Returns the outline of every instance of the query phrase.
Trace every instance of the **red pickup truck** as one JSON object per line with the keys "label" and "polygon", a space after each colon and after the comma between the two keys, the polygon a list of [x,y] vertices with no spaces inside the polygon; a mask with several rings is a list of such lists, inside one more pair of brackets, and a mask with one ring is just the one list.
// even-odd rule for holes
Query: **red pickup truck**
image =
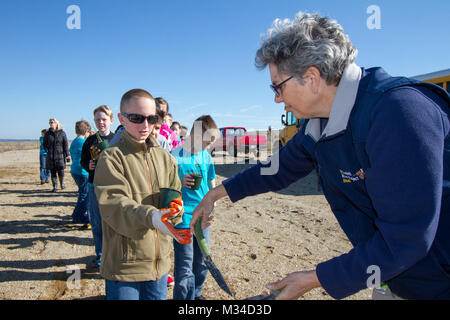
{"label": "red pickup truck", "polygon": [[220,128],[221,136],[220,138],[216,140],[211,149],[211,155],[214,156],[214,151],[226,151],[232,156],[236,157],[239,152],[243,152],[248,155],[250,152],[254,152],[256,157],[259,157],[259,151],[267,149],[267,135],[251,135],[247,134],[247,130],[243,127],[223,127],[225,128]]}

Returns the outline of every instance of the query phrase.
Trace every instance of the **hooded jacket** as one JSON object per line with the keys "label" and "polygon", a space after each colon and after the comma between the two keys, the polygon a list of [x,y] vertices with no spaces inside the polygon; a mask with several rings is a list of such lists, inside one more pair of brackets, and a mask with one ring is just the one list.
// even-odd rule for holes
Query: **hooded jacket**
{"label": "hooded jacket", "polygon": [[[102,219],[103,242],[101,274],[107,280],[131,282],[156,280],[168,273],[171,265],[170,260],[170,254],[172,250],[172,238],[155,229],[152,224],[152,213],[157,209],[159,201],[159,190],[164,187],[180,190],[182,185],[177,173],[177,165],[175,159],[167,152],[161,148],[153,138],[149,138],[146,142],[140,142],[132,138],[125,130],[118,142],[113,146],[106,149],[101,153],[97,164],[94,182],[95,190]],[[172,223],[177,224],[183,219],[181,214]]]}

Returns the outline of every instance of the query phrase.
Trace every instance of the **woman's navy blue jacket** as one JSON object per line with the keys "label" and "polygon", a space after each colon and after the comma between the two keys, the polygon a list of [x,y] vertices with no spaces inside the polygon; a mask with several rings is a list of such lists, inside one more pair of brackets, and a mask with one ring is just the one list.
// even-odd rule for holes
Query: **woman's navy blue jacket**
{"label": "woman's navy blue jacket", "polygon": [[[450,111],[448,94],[440,88],[404,78],[392,78],[380,68],[361,69],[361,76],[355,99],[348,116],[342,124],[340,131],[316,134],[310,120],[278,153],[271,157],[268,162],[258,164],[222,182],[233,202],[248,196],[282,189],[317,169],[324,194],[337,220],[354,247],[347,253],[318,264],[316,270],[320,283],[332,297],[340,299],[366,288],[375,266],[380,270],[381,281],[387,283],[392,292],[405,299],[450,299]],[[274,174],[265,174],[264,170],[273,167],[278,168]]]}

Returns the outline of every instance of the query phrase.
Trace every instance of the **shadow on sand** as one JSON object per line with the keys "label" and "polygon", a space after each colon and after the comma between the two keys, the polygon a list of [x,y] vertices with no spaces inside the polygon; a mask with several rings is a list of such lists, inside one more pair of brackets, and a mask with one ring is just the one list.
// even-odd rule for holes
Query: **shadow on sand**
{"label": "shadow on sand", "polygon": [[[34,188],[30,190],[0,190],[0,195],[13,197],[13,203],[0,203],[0,209],[9,207],[18,212],[18,216],[13,220],[0,221],[0,232],[3,236],[0,240],[0,246],[13,253],[10,257],[14,257],[14,251],[24,249],[32,250],[33,255],[37,255],[38,259],[7,260],[3,259],[0,262],[0,283],[9,282],[36,281],[51,281],[49,290],[43,294],[49,294],[43,299],[57,299],[64,294],[71,268],[77,265],[80,271],[80,280],[87,279],[100,279],[98,269],[93,268],[94,255],[75,258],[66,257],[59,259],[39,259],[40,253],[44,258],[46,247],[51,243],[64,243],[74,246],[93,246],[92,230],[82,230],[82,224],[73,224],[70,215],[58,214],[64,206],[73,209],[76,203],[75,201],[65,201],[60,197],[76,199],[77,192],[59,190],[54,194],[47,189],[43,190],[41,185],[33,184]],[[33,211],[27,211],[28,208],[49,208],[44,213],[32,215]],[[45,269],[56,267],[61,267],[60,271],[46,271]],[[103,299],[102,296],[85,298],[91,300]],[[76,230],[78,233],[67,233]],[[30,217],[25,216],[29,213]]]}

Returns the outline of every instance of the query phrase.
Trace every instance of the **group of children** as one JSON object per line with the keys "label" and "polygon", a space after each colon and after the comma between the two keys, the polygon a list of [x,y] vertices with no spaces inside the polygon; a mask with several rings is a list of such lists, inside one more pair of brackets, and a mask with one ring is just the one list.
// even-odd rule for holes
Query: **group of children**
{"label": "group of children", "polygon": [[[194,209],[208,191],[214,186],[215,174],[213,161],[206,149],[219,136],[219,130],[211,116],[202,116],[195,121],[188,137],[187,129],[172,121],[167,101],[162,98],[154,98],[147,90],[133,89],[124,94],[121,100],[118,118],[121,124],[114,134],[109,130],[114,118],[111,109],[106,106],[100,106],[94,110],[94,119],[98,132],[90,136],[80,120],[76,125],[77,138],[71,144],[72,166],[71,173],[79,188],[79,197],[72,219],[78,223],[90,223],[93,234],[96,259],[94,263],[105,280],[106,298],[116,300],[153,299],[166,299],[169,271],[171,267],[170,254],[174,249],[174,285],[173,298],[177,300],[203,299],[202,286],[206,278],[207,270],[197,242],[190,232],[189,225]],[[160,191],[163,187],[179,190],[182,195],[170,203],[169,208],[159,208]],[[200,174],[203,178],[199,189],[193,190],[194,180],[192,174]],[[83,206],[87,207],[88,217],[82,215]],[[204,235],[209,244],[209,231],[204,229]],[[99,143],[106,141],[107,148],[102,150]]]}

